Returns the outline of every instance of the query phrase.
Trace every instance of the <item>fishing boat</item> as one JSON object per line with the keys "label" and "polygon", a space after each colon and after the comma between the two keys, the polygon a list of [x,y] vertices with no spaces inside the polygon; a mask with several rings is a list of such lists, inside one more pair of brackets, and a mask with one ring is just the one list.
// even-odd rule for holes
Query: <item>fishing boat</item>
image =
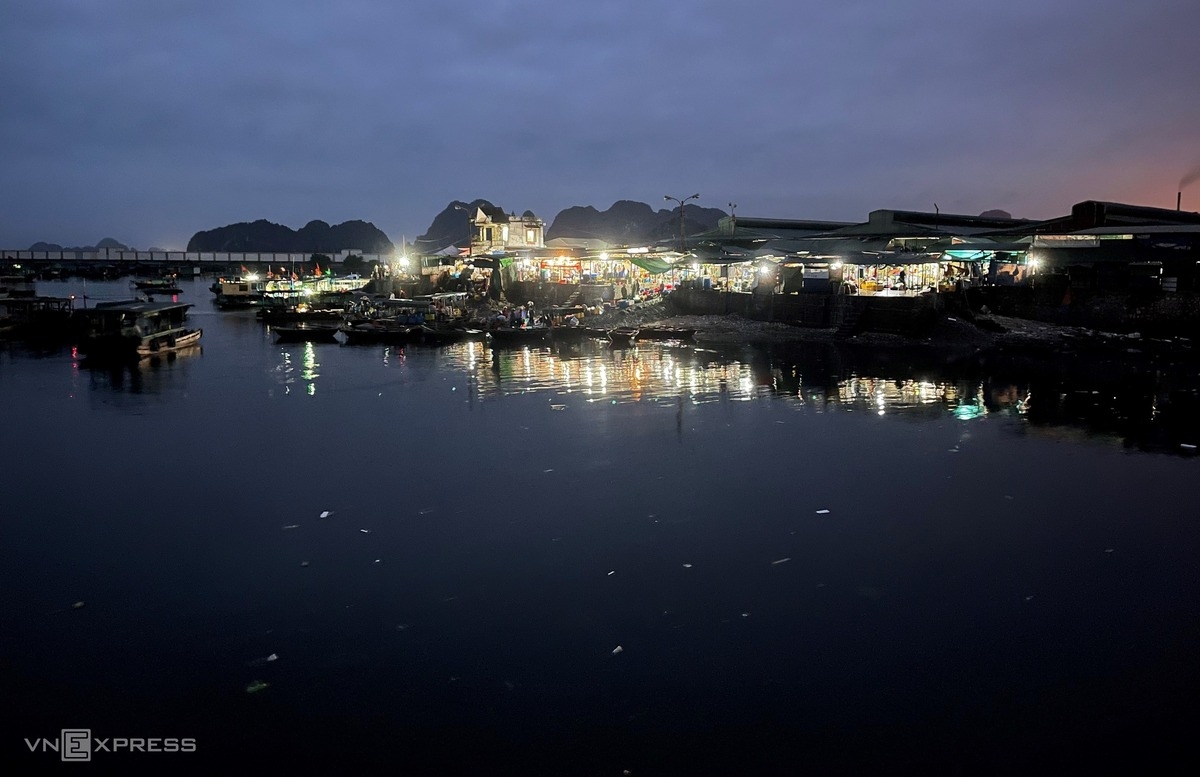
{"label": "fishing boat", "polygon": [[101,302],[92,308],[75,311],[80,327],[80,348],[89,355],[132,356],[142,357],[160,355],[195,345],[202,337],[202,328],[189,328],[186,324],[186,312],[192,305],[187,303],[140,301]]}
{"label": "fishing boat", "polygon": [[532,327],[501,327],[487,330],[487,336],[495,345],[510,346],[519,346],[544,343],[550,338],[550,328],[543,326],[534,326]]}
{"label": "fishing boat", "polygon": [[145,279],[135,280],[131,282],[135,290],[148,294],[173,295],[182,294],[182,289],[178,287],[176,278],[173,276],[155,279]]}
{"label": "fishing boat", "polygon": [[276,336],[278,342],[337,342],[336,336],[339,331],[338,324],[301,322],[290,325],[278,326],[272,326],[271,330]]}
{"label": "fishing boat", "polygon": [[220,279],[214,284],[215,294],[214,303],[220,310],[231,310],[251,308],[262,305],[266,296],[266,281],[251,276],[246,278]]}
{"label": "fishing boat", "polygon": [[379,318],[344,322],[339,330],[345,335],[348,344],[402,344],[416,339],[420,332],[421,326],[399,318]]}
{"label": "fishing boat", "polygon": [[346,316],[345,308],[318,308],[302,303],[297,305],[284,305],[270,304],[260,306],[256,314],[259,319],[272,326],[277,325],[308,323],[319,323],[339,322]]}
{"label": "fishing boat", "polygon": [[468,327],[453,323],[427,323],[416,328],[413,333],[414,341],[429,345],[439,345],[470,340],[479,340],[485,337],[485,330]]}

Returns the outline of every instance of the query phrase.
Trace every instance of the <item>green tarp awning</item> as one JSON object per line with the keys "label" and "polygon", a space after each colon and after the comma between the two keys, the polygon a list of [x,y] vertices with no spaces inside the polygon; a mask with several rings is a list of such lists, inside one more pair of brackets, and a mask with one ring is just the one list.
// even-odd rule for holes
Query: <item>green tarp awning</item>
{"label": "green tarp awning", "polygon": [[659,258],[646,256],[642,257],[629,256],[630,262],[644,269],[653,274],[659,274],[670,271],[673,267],[671,263]]}

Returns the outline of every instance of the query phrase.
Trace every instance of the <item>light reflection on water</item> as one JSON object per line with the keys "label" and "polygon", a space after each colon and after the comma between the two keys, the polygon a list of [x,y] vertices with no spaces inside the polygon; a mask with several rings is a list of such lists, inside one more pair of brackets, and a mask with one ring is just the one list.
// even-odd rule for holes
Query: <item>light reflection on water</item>
{"label": "light reflection on water", "polygon": [[442,352],[443,365],[458,368],[475,377],[481,400],[517,393],[544,392],[583,394],[590,402],[607,401],[614,404],[671,399],[684,396],[690,404],[784,400],[814,410],[871,410],[881,415],[888,413],[948,414],[965,421],[989,413],[988,406],[1023,414],[1030,398],[1026,391],[1013,385],[992,393],[991,401],[986,400],[983,380],[937,380],[856,375],[837,380],[820,374],[805,375],[797,364],[771,364],[768,368],[738,353],[728,354],[701,347],[652,344],[613,350],[600,341],[560,351],[553,348],[493,349],[482,343],[465,343],[446,347]]}

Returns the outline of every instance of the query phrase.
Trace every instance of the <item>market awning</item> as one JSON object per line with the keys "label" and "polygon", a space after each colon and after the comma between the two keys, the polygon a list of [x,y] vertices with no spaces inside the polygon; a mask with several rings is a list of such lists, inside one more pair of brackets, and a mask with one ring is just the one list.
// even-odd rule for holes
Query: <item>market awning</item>
{"label": "market awning", "polygon": [[660,258],[648,256],[630,256],[629,261],[633,264],[644,269],[653,274],[659,274],[667,272],[673,269],[674,265]]}

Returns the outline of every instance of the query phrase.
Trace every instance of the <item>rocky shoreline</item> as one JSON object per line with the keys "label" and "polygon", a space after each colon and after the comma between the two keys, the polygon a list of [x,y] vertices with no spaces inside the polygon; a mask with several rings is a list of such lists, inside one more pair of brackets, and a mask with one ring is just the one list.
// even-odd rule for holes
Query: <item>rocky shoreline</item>
{"label": "rocky shoreline", "polygon": [[870,332],[841,337],[834,328],[801,327],[777,322],[754,321],[735,315],[676,315],[668,300],[646,303],[624,310],[616,310],[585,318],[588,325],[602,327],[662,325],[695,330],[694,339],[700,343],[825,343],[834,346],[905,350],[915,349],[941,352],[949,359],[993,352],[1017,352],[1046,355],[1087,352],[1134,356],[1168,354],[1174,357],[1195,357],[1194,345],[1186,338],[1146,338],[1137,333],[1115,333],[992,314],[972,314],[969,319],[955,315],[944,315],[930,328],[915,336]]}

